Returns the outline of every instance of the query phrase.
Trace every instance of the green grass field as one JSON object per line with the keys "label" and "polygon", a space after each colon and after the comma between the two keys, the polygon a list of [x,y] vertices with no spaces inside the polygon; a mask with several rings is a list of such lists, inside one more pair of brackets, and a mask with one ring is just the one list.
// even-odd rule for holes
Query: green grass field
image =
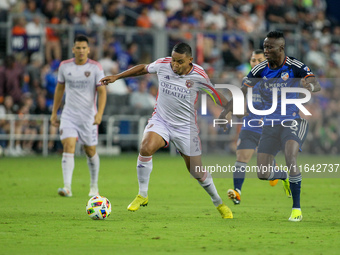
{"label": "green grass field", "polygon": [[[0,190],[1,194],[0,227],[0,254],[231,254],[309,254],[339,254],[340,248],[340,192],[340,178],[304,178],[302,186],[302,205],[304,220],[298,223],[288,222],[292,203],[284,194],[281,182],[275,188],[263,181],[253,178],[246,179],[242,191],[242,204],[235,207],[226,196],[227,189],[232,187],[232,178],[215,178],[215,184],[221,196],[234,213],[234,220],[223,220],[205,192],[188,174],[180,157],[171,157],[165,154],[156,154],[153,159],[154,169],[151,176],[149,194],[149,205],[133,213],[125,209],[138,192],[138,186],[135,167],[137,154],[114,157],[101,157],[101,167],[99,183],[101,194],[109,198],[112,204],[112,212],[110,217],[103,221],[90,220],[85,211],[85,206],[88,200],[89,176],[85,157],[77,157],[73,178],[73,198],[65,198],[57,196],[57,189],[62,186],[61,157],[0,158]],[[299,155],[299,163],[340,163],[338,157]],[[230,156],[224,159],[233,165],[235,158]]]}

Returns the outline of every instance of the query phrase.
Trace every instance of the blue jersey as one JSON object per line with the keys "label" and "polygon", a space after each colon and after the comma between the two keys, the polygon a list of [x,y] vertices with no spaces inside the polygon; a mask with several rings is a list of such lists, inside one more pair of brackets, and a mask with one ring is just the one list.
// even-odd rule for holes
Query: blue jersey
{"label": "blue jersey", "polygon": [[[253,120],[259,120],[264,117],[262,116],[256,115],[250,112],[248,107],[247,110],[247,111],[249,115],[243,118],[244,124],[241,129],[242,130],[247,130],[261,134],[262,132],[262,127],[258,127],[260,126],[258,122],[259,121],[250,121]],[[253,93],[252,97],[253,107],[256,109],[261,110],[264,108],[259,89],[259,87],[258,85],[253,87]]]}
{"label": "blue jersey", "polygon": [[[299,108],[294,104],[286,104],[286,115],[281,115],[281,88],[286,87],[300,87],[301,78],[305,78],[314,75],[310,69],[305,64],[294,58],[286,56],[284,62],[280,67],[273,69],[270,68],[267,59],[254,67],[249,73],[243,83],[243,85],[250,87],[258,86],[263,103],[264,104],[262,109],[270,109],[273,102],[272,89],[277,87],[277,96],[278,100],[276,110],[271,114],[264,117],[264,125],[272,125],[272,119],[276,119],[275,124],[279,124],[278,120],[280,121],[288,119],[296,119],[300,118],[299,113]],[[299,93],[286,93],[286,99],[295,99],[299,98]]]}

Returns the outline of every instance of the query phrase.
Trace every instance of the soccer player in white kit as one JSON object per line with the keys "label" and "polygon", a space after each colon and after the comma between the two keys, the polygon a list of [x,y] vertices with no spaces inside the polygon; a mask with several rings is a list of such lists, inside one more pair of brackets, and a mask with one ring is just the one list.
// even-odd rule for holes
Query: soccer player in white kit
{"label": "soccer player in white kit", "polygon": [[[50,120],[52,125],[59,126],[59,122],[57,118],[57,112],[61,104],[64,93],[66,94],[64,107],[61,115],[60,124],[60,138],[63,146],[62,167],[64,187],[58,189],[58,194],[62,196],[68,197],[72,196],[71,186],[74,167],[74,153],[77,140],[83,145],[87,157],[87,161],[90,173],[90,189],[89,196],[99,195],[98,186],[98,178],[100,162],[99,157],[96,151],[96,146],[98,142],[98,125],[102,122],[102,117],[106,103],[106,87],[101,85],[100,80],[105,76],[101,65],[97,62],[88,58],[90,51],[87,37],[83,35],[79,35],[75,37],[73,49],[74,58],[67,60],[61,62],[58,72],[58,83],[56,87],[52,112]],[[98,92],[98,110],[96,105],[97,97]]]}
{"label": "soccer player in white kit", "polygon": [[224,97],[216,92],[208,77],[202,67],[192,63],[192,54],[191,47],[185,43],[180,43],[174,46],[171,57],[161,58],[150,64],[141,64],[116,75],[108,76],[101,80],[102,85],[107,85],[114,82],[119,79],[133,76],[137,76],[152,73],[156,73],[158,77],[159,85],[158,95],[153,114],[145,128],[143,137],[137,162],[137,173],[139,185],[139,193],[127,208],[130,211],[137,211],[140,207],[148,205],[148,188],[149,180],[152,169],[152,155],[161,148],[169,145],[169,141],[173,143],[183,158],[190,173],[206,191],[211,197],[212,201],[220,213],[223,218],[233,218],[232,212],[223,202],[216,189],[209,171],[197,171],[196,166],[202,169],[200,140],[198,135],[199,131],[196,121],[196,111],[194,107],[199,94],[202,90],[211,92],[220,105],[226,105],[227,101]]}

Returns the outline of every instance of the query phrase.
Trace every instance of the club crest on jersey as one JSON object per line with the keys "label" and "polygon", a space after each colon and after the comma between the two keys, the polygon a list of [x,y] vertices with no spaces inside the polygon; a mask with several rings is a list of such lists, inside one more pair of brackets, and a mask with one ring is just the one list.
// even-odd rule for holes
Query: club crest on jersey
{"label": "club crest on jersey", "polygon": [[289,78],[289,74],[286,72],[284,72],[281,74],[281,78],[285,81]]}
{"label": "club crest on jersey", "polygon": [[84,73],[86,77],[89,77],[91,73],[90,71],[85,71]]}
{"label": "club crest on jersey", "polygon": [[194,84],[194,82],[190,80],[187,80],[186,82],[186,86],[189,90]]}
{"label": "club crest on jersey", "polygon": [[305,71],[310,72],[312,71],[307,67],[309,66],[305,66],[304,69]]}

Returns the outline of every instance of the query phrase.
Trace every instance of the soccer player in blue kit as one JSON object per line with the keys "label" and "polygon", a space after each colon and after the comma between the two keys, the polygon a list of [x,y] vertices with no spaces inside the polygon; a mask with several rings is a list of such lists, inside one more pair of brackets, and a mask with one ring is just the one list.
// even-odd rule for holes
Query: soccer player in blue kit
{"label": "soccer player in blue kit", "polygon": [[[235,205],[240,204],[241,200],[241,191],[246,174],[245,169],[248,163],[252,157],[259,143],[262,130],[261,126],[249,124],[252,119],[259,119],[263,118],[248,111],[249,115],[243,118],[244,124],[241,129],[237,143],[236,157],[235,168],[235,172],[233,172],[233,179],[234,189],[229,189],[227,193],[229,198],[233,201]],[[259,49],[253,51],[250,59],[250,63],[251,69],[265,60],[264,51]],[[257,109],[262,107],[262,101],[260,93],[256,85],[253,90],[253,106]],[[270,186],[275,186],[278,181],[276,178],[275,180],[270,180]],[[275,166],[275,161],[273,163]]]}
{"label": "soccer player in blue kit", "polygon": [[[272,31],[267,34],[263,44],[264,53],[266,60],[254,67],[243,81],[242,91],[246,95],[248,87],[259,86],[260,94],[263,101],[265,110],[271,108],[273,101],[273,88],[277,88],[277,101],[278,106],[274,112],[265,116],[263,129],[258,148],[257,162],[258,170],[258,179],[265,180],[282,179],[287,196],[292,196],[293,202],[292,211],[288,221],[298,222],[302,220],[302,214],[300,204],[301,183],[302,179],[300,170],[297,164],[297,156],[307,134],[308,128],[308,122],[299,116],[299,108],[294,104],[290,104],[286,106],[286,115],[281,114],[281,89],[288,87],[294,88],[302,86],[311,92],[315,92],[320,91],[321,87],[311,70],[303,63],[292,57],[286,56],[284,49],[285,47],[285,41],[283,33],[278,31]],[[275,170],[268,171],[272,165],[273,160],[275,156],[281,149],[284,153],[287,167],[289,171],[289,178],[284,170]],[[222,112],[220,117],[224,117],[233,107],[232,99]],[[286,94],[286,97],[290,99],[298,99],[300,94],[291,92]]]}

